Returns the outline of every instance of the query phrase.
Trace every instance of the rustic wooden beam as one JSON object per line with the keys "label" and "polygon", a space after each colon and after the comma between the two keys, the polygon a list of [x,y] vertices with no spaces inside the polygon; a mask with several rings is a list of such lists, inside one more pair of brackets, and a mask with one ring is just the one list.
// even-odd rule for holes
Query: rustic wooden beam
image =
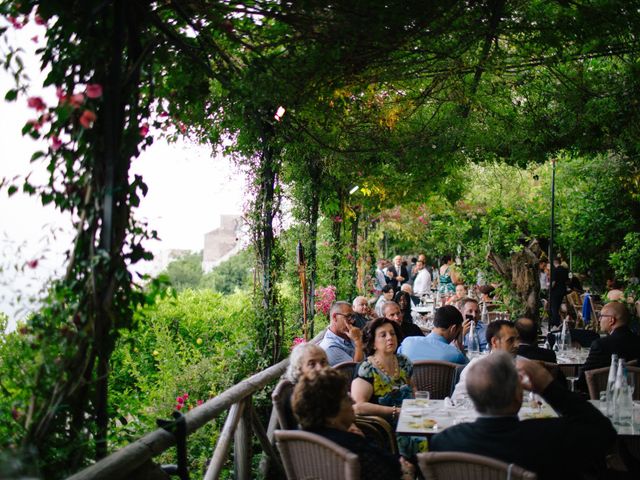
{"label": "rustic wooden beam", "polygon": [[231,406],[230,410],[215,448],[213,455],[203,480],[217,480],[224,466],[231,442],[234,433],[242,415],[244,408],[244,402],[240,402]]}
{"label": "rustic wooden beam", "polygon": [[251,455],[252,451],[251,446],[251,397],[247,397],[243,402],[244,408],[234,435],[234,456],[235,476],[236,480],[251,480]]}
{"label": "rustic wooden beam", "polygon": [[[260,462],[260,473],[263,478],[266,477],[270,462],[273,462],[274,467],[281,473],[280,478],[284,478],[285,474],[284,469],[279,456],[273,444],[273,432],[270,438],[261,423],[253,407],[251,407],[251,422],[254,433],[260,443],[264,453],[264,455]],[[275,418],[273,412],[271,418]]]}

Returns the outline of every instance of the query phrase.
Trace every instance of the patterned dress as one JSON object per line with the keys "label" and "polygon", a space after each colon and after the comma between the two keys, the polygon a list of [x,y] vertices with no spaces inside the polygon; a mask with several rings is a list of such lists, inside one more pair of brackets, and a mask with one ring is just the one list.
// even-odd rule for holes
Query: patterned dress
{"label": "patterned dress", "polygon": [[450,272],[450,267],[447,268],[444,273],[440,274],[439,279],[439,285],[438,290],[441,295],[446,294],[455,293],[455,286],[452,280]]}
{"label": "patterned dress", "polygon": [[[399,371],[396,377],[392,377],[378,368],[371,362],[367,359],[361,363],[356,375],[369,383],[373,386],[373,393],[370,402],[385,406],[392,406],[401,407],[403,400],[413,398],[413,391],[410,384],[410,380],[413,370],[413,366],[410,360],[403,355],[397,354]],[[400,454],[410,459],[420,452],[427,451],[427,440],[423,437],[418,437],[398,436],[397,441]],[[395,429],[395,423],[391,426]]]}

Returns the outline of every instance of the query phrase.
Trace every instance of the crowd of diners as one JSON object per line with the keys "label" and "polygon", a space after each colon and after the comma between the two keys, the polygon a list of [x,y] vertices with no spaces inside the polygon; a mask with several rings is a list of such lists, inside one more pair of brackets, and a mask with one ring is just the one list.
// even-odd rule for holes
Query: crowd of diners
{"label": "crowd of diners", "polygon": [[[391,266],[379,261],[376,275],[379,298],[356,297],[353,302],[336,301],[329,311],[329,325],[320,344],[300,344],[293,349],[287,377],[295,386],[289,410],[301,428],[321,435],[359,455],[362,478],[421,478],[416,466],[416,453],[423,451],[450,451],[480,454],[520,466],[537,474],[539,478],[624,478],[624,473],[608,470],[606,457],[614,448],[617,433],[609,420],[587,400],[584,371],[610,365],[612,353],[628,361],[640,359],[640,337],[629,328],[630,313],[623,303],[612,301],[602,307],[599,319],[601,333],[592,343],[577,385],[580,391],[570,391],[562,378],[554,378],[542,362],[556,362],[555,351],[538,345],[539,326],[532,319],[498,320],[485,324],[480,321],[480,304],[490,301],[491,286],[476,287],[477,296],[469,297],[465,288],[461,288],[451,258],[446,256],[439,269],[427,270],[425,257],[420,256],[412,268],[402,264],[402,257],[396,257]],[[464,366],[451,397],[453,404],[472,404],[479,416],[476,421],[453,426],[429,438],[398,436],[398,456],[368,441],[354,424],[355,415],[383,417],[395,428],[404,399],[414,398],[415,388],[412,380],[413,362],[420,360],[444,360]],[[410,281],[421,296],[436,288],[449,296],[434,313],[432,329],[426,336],[414,322],[413,294]],[[524,390],[538,394],[557,412],[558,417],[519,421],[517,414],[522,404]],[[472,322],[488,354],[468,358],[464,339]],[[331,368],[343,362],[358,362],[352,383]]]}

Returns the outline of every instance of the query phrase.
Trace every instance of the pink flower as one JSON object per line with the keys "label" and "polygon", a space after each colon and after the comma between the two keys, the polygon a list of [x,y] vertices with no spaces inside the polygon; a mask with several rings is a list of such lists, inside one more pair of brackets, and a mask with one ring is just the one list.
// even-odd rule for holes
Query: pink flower
{"label": "pink flower", "polygon": [[37,131],[40,129],[42,125],[37,121],[38,120],[32,119],[28,121],[27,124],[32,125],[33,129]]}
{"label": "pink flower", "polygon": [[85,98],[84,94],[80,93],[79,94],[75,94],[70,96],[69,99],[69,103],[75,108],[79,108],[84,102]]}
{"label": "pink flower", "polygon": [[149,131],[149,127],[147,123],[143,123],[140,127],[139,131],[140,135],[140,136],[144,137],[147,136],[147,135]]}
{"label": "pink flower", "polygon": [[46,20],[45,20],[38,14],[36,14],[34,18],[36,24],[39,25],[46,25]]}
{"label": "pink flower", "polygon": [[38,260],[36,259],[34,259],[29,261],[25,264],[30,268],[33,269],[37,268],[38,264]]}
{"label": "pink flower", "polygon": [[26,23],[26,19],[24,22],[20,22],[20,20],[13,16],[10,15],[6,17],[15,29],[22,29]]}
{"label": "pink flower", "polygon": [[300,344],[306,343],[305,339],[301,337],[298,337],[294,338],[292,343],[291,350]]}
{"label": "pink flower", "polygon": [[184,134],[186,132],[187,128],[183,123],[179,123],[178,126],[180,132]]}
{"label": "pink flower", "polygon": [[43,110],[46,108],[46,104],[44,102],[41,97],[29,97],[27,101],[28,106],[29,108],[33,108],[39,111]]}
{"label": "pink flower", "polygon": [[338,216],[333,217],[333,221],[336,223],[341,223],[343,220],[341,216],[337,215]]}
{"label": "pink flower", "polygon": [[163,111],[159,113],[159,117],[161,118],[165,118],[169,116],[167,112],[165,111]]}
{"label": "pink flower", "polygon": [[198,399],[196,403],[197,403],[198,406],[202,405],[204,403],[203,400],[199,399]]}
{"label": "pink flower", "polygon": [[56,95],[60,103],[61,102],[66,99],[66,95],[67,96],[62,87],[57,87],[56,90]]}
{"label": "pink flower", "polygon": [[103,95],[103,89],[101,85],[96,83],[97,84],[88,84],[85,90],[85,93],[87,97],[92,99],[99,98]]}
{"label": "pink flower", "polygon": [[184,401],[183,397],[179,396],[176,398],[176,402],[179,404],[183,404],[184,402]]}
{"label": "pink flower", "polygon": [[93,111],[89,110],[84,110],[81,116],[80,117],[79,121],[82,126],[87,129],[92,128],[93,124],[97,118],[96,114]]}
{"label": "pink flower", "polygon": [[60,149],[62,145],[62,142],[57,135],[53,135],[51,138],[51,149],[54,151],[56,151]]}
{"label": "pink flower", "polygon": [[33,35],[35,36],[31,37],[31,41],[34,43],[38,43],[39,37],[37,35]]}
{"label": "pink flower", "polygon": [[183,406],[183,405],[179,403],[178,404],[177,403],[175,407],[176,409],[177,410],[181,410]]}
{"label": "pink flower", "polygon": [[189,397],[188,393],[184,393],[182,397],[185,401],[189,398]]}

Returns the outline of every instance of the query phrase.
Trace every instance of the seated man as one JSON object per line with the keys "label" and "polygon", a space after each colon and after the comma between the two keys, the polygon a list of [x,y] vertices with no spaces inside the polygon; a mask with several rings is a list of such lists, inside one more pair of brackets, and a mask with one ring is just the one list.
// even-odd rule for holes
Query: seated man
{"label": "seated man", "polygon": [[603,307],[600,314],[600,329],[609,335],[593,341],[590,348],[589,354],[580,372],[578,386],[582,391],[587,391],[586,381],[584,371],[610,366],[612,353],[628,362],[632,360],[640,359],[640,337],[631,330],[628,325],[630,315],[625,305],[618,302],[610,302]]}
{"label": "seated man", "polygon": [[[518,345],[518,334],[512,322],[505,320],[496,320],[488,325],[486,329],[486,340],[491,352],[504,351],[515,357]],[[457,403],[462,403],[469,400],[468,394],[466,388],[466,377],[469,371],[469,367],[479,360],[482,357],[475,357],[460,374],[460,378],[454,389],[452,396],[452,400]]]}
{"label": "seated man", "polygon": [[[480,308],[477,300],[467,297],[462,300],[460,304],[460,309],[462,313],[464,324],[465,332],[468,331],[468,326],[471,321],[476,321],[475,330],[480,341],[480,351],[487,351],[488,345],[486,338],[486,329],[487,325],[480,319]],[[466,336],[463,340],[465,349],[467,346],[468,348]]]}
{"label": "seated man", "polygon": [[424,337],[424,334],[420,328],[412,322],[409,311],[409,317],[405,318],[402,313],[399,304],[394,301],[386,302],[383,306],[383,317],[395,323],[400,327],[402,338],[397,339],[399,342],[408,337],[415,336]]}
{"label": "seated man", "polygon": [[330,310],[330,323],[323,339],[318,345],[324,349],[327,354],[329,364],[333,366],[346,361],[361,362],[364,358],[363,350],[362,331],[353,325],[353,311],[351,306],[348,302],[342,301],[337,301],[332,306]]}
{"label": "seated man", "polygon": [[534,360],[539,360],[552,363],[557,363],[556,355],[554,351],[549,349],[539,347],[537,344],[537,328],[535,323],[531,318],[522,317],[515,322],[515,326],[519,336],[519,344],[517,354],[522,357]]}
{"label": "seated man", "polygon": [[[537,474],[539,479],[550,479],[582,478],[581,474],[586,472],[593,473],[604,468],[605,454],[616,439],[616,432],[608,419],[587,401],[561,387],[543,366],[525,359],[518,359],[516,368],[512,356],[505,352],[495,352],[468,366],[467,391],[480,417],[474,422],[455,425],[434,436],[430,443],[430,451],[455,451],[483,455],[518,465]],[[523,400],[523,388],[539,394],[562,416],[555,418],[533,419],[520,421],[517,416]]]}
{"label": "seated man", "polygon": [[462,352],[450,343],[459,336],[462,330],[462,315],[454,306],[446,306],[438,309],[435,314],[434,319],[434,327],[430,334],[425,337],[412,336],[404,339],[399,348],[398,353],[406,356],[413,362],[421,360],[440,360],[447,361],[464,365],[468,363],[468,360]]}

